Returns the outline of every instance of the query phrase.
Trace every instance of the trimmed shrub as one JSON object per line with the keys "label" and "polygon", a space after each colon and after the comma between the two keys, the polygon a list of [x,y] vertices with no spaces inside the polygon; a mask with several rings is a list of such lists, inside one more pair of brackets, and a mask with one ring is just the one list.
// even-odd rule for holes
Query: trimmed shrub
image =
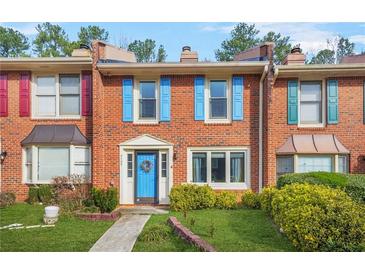
{"label": "trimmed shrub", "polygon": [[235,193],[226,191],[223,191],[216,194],[216,201],[215,206],[220,209],[232,209],[237,208],[237,200]]}
{"label": "trimmed shrub", "polygon": [[348,176],[348,184],[344,187],[344,191],[352,198],[356,201],[361,203],[365,203],[365,175],[353,174],[349,175]]}
{"label": "trimmed shrub", "polygon": [[348,178],[345,174],[340,173],[322,172],[311,172],[307,173],[295,173],[285,174],[279,177],[277,181],[277,186],[279,189],[289,184],[298,183],[302,183],[307,182],[305,183],[320,184],[327,185],[334,188],[339,187],[343,187],[347,184]]}
{"label": "trimmed shrub", "polygon": [[14,193],[8,192],[1,192],[0,195],[0,207],[7,207],[14,204],[16,199],[16,197]]}
{"label": "trimmed shrub", "polygon": [[205,185],[203,186],[198,186],[194,184],[182,184],[174,186],[172,189],[169,196],[170,200],[170,208],[175,211],[183,211],[185,212],[191,210],[209,208],[213,207],[215,204],[215,194],[211,187]]}
{"label": "trimmed shrub", "polygon": [[261,209],[270,214],[271,214],[272,207],[271,202],[272,204],[272,199],[274,195],[277,191],[279,191],[278,189],[272,186],[268,187],[265,187],[261,193],[260,193],[259,197]]}
{"label": "trimmed shrub", "polygon": [[281,227],[294,246],[303,251],[360,251],[364,248],[365,238],[365,209],[363,205],[355,203],[345,192],[339,189],[333,189],[327,186],[304,184],[292,184],[284,187],[280,190],[274,192],[272,196],[271,207],[272,205],[271,213],[276,224]]}
{"label": "trimmed shrub", "polygon": [[28,203],[32,204],[37,203],[39,202],[38,193],[38,188],[36,187],[29,187],[28,192]]}
{"label": "trimmed shrub", "polygon": [[241,199],[242,203],[243,206],[247,208],[259,209],[260,208],[260,204],[259,195],[251,190],[248,190],[244,192]]}
{"label": "trimmed shrub", "polygon": [[142,241],[147,242],[160,242],[167,239],[171,233],[171,228],[165,224],[155,224],[150,226],[143,230],[139,237]]}
{"label": "trimmed shrub", "polygon": [[102,213],[106,212],[110,213],[111,212],[115,209],[118,204],[118,200],[117,189],[113,187],[111,187],[107,189],[102,189],[92,188],[91,192],[94,203],[100,210]]}
{"label": "trimmed shrub", "polygon": [[52,203],[52,201],[54,196],[53,192],[52,187],[51,185],[40,185],[38,189],[38,197],[39,201],[46,205]]}

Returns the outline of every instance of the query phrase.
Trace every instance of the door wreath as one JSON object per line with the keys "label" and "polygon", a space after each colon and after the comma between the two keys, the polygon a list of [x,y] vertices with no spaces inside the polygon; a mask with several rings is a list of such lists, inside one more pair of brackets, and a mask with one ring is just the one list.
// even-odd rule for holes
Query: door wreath
{"label": "door wreath", "polygon": [[147,173],[151,170],[152,166],[152,162],[148,160],[144,160],[141,164],[140,166],[142,170],[146,172]]}

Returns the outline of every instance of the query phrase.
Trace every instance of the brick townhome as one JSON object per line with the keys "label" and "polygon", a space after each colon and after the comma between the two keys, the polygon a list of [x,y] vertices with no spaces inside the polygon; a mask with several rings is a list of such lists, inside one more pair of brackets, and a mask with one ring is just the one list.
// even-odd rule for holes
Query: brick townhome
{"label": "brick townhome", "polygon": [[18,201],[26,199],[29,185],[47,183],[56,175],[83,174],[91,177],[92,184],[97,187],[117,186],[120,191],[120,204],[169,203],[168,195],[172,185],[186,182],[200,184],[207,183],[217,190],[243,191],[250,188],[259,192],[265,185],[274,184],[278,175],[288,172],[305,172],[313,170],[359,173],[365,173],[365,122],[364,97],[365,63],[354,62],[335,65],[304,65],[304,55],[296,50],[289,54],[284,65],[276,66],[272,64],[272,44],[265,44],[237,55],[233,62],[199,62],[197,53],[184,46],[179,63],[136,63],[134,54],[117,48],[100,41],[94,41],[92,51],[85,49],[76,50],[72,57],[56,58],[0,58],[1,172],[1,191],[16,193]]}

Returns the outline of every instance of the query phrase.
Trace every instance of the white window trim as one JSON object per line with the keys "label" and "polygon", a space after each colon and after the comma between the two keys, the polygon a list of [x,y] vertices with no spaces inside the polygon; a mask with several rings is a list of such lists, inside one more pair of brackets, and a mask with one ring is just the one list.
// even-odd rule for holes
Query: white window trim
{"label": "white window trim", "polygon": [[[214,189],[233,189],[237,190],[248,189],[251,187],[250,166],[251,160],[250,155],[250,151],[249,147],[189,147],[187,150],[187,174],[188,182],[193,184],[200,185],[208,185]],[[215,183],[211,182],[211,152],[226,152],[226,182],[222,183]],[[245,155],[245,164],[244,162],[245,170],[245,182],[238,182],[230,183],[230,152],[243,152]],[[202,152],[207,153],[207,182],[193,182],[192,173],[192,154],[196,152]]]}
{"label": "white window trim", "polygon": [[[326,80],[324,79],[299,79],[298,82],[298,127],[303,128],[321,128],[325,127],[327,118],[326,115]],[[321,86],[322,104],[321,108],[322,112],[322,122],[320,123],[316,123],[312,124],[308,123],[301,123],[301,100],[300,102],[301,94],[301,82],[321,82]]]}
{"label": "white window trim", "polygon": [[[38,148],[43,147],[53,147],[58,148],[56,147],[65,148],[69,148],[69,158],[70,156],[69,162],[70,164],[69,169],[70,175],[74,173],[74,168],[75,164],[74,157],[74,149],[77,147],[89,148],[89,173],[88,175],[91,179],[92,167],[91,150],[91,146],[80,146],[68,145],[70,146],[64,145],[33,145],[31,146],[27,146],[22,148],[22,181],[26,184],[50,184],[52,180],[43,180],[39,181],[38,178]],[[33,148],[32,149],[32,180],[30,181],[27,180],[26,171],[27,173],[26,166],[26,148],[28,148],[29,147]]]}
{"label": "white window trim", "polygon": [[[134,108],[133,115],[133,123],[138,124],[157,124],[159,123],[160,111],[160,96],[159,92],[160,88],[160,78],[152,77],[154,78],[134,78],[133,93],[133,110]],[[144,119],[139,117],[139,108],[140,90],[139,86],[141,81],[155,81],[156,85],[155,91],[156,93],[156,118],[154,119]]]}
{"label": "white window trim", "polygon": [[[71,119],[81,119],[82,105],[82,78],[80,72],[63,72],[59,73],[42,73],[32,74],[31,93],[31,109],[32,107],[31,115],[31,119],[39,120],[50,119],[54,120]],[[60,84],[59,82],[60,76],[66,74],[74,74],[74,75],[78,74],[80,78],[80,107],[79,105],[80,115],[59,115],[60,109],[60,103],[59,105],[60,97]],[[42,116],[38,115],[38,109],[37,88],[37,77],[41,76],[46,76],[55,77],[56,87],[56,112],[55,116]]]}
{"label": "white window trim", "polygon": [[[232,121],[232,90],[232,84],[231,77],[227,78],[227,76],[223,76],[221,77],[207,77],[205,80],[205,85],[204,96],[205,100],[204,105],[205,111],[205,123],[210,123],[214,124],[219,123],[217,124],[224,123],[231,123]],[[210,81],[212,81],[213,80],[222,80],[226,81],[227,85],[227,118],[223,119],[220,119],[210,118]]]}
{"label": "white window trim", "polygon": [[[350,155],[348,154],[295,154],[293,155],[294,159],[294,173],[299,173],[299,162],[298,160],[300,156],[311,157],[325,156],[333,158],[332,159],[332,166],[333,170],[330,172],[334,172],[338,173],[339,171],[339,167],[338,169],[339,162],[338,160],[339,156],[345,156],[346,158],[346,162],[347,174],[349,171],[349,159]],[[291,156],[289,155],[279,155],[276,157],[285,156]]]}

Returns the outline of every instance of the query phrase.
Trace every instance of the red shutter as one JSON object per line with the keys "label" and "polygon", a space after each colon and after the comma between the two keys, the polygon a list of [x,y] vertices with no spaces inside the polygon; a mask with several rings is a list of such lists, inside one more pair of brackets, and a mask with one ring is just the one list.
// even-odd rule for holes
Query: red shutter
{"label": "red shutter", "polygon": [[19,113],[20,117],[26,117],[30,116],[30,74],[27,72],[23,72],[20,74],[19,93]]}
{"label": "red shutter", "polygon": [[90,116],[92,113],[91,104],[92,106],[92,76],[91,71],[83,71],[82,74],[82,115],[85,116]]}
{"label": "red shutter", "polygon": [[4,117],[8,116],[8,87],[7,74],[5,73],[0,73],[0,117]]}

